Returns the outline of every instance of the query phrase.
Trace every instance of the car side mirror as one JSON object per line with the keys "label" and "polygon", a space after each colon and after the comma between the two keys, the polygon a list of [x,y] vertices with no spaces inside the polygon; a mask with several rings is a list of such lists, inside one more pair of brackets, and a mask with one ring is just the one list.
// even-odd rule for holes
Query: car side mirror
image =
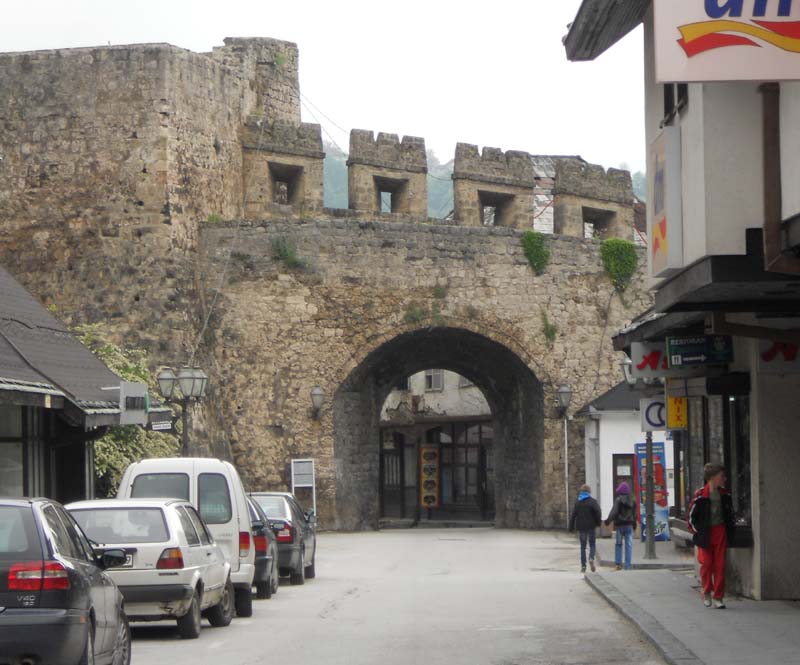
{"label": "car side mirror", "polygon": [[306,513],[306,521],[313,525],[316,524],[317,520],[316,514],[315,514],[313,510]]}
{"label": "car side mirror", "polygon": [[260,530],[264,528],[264,525],[262,521],[258,520],[259,521],[252,521],[251,526],[252,530]]}
{"label": "car side mirror", "polygon": [[124,566],[126,562],[126,554],[124,550],[118,549],[112,549],[104,552],[102,554],[99,561],[100,565],[103,569],[107,569]]}

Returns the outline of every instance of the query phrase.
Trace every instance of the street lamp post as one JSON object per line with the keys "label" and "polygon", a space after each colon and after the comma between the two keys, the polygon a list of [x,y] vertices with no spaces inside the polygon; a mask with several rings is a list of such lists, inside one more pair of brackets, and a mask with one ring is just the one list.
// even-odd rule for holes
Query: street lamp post
{"label": "street lamp post", "polygon": [[[653,441],[652,431],[646,431],[646,448],[645,469],[646,473],[645,486],[645,522],[646,526],[645,539],[645,560],[657,560],[655,544],[655,499],[654,495],[655,489]],[[633,374],[632,368],[633,364],[631,359],[627,355],[621,364],[625,379],[631,390],[635,387],[638,380]]]}
{"label": "street lamp post", "polygon": [[166,368],[159,372],[157,379],[160,391],[167,402],[180,405],[182,412],[182,456],[189,456],[189,408],[192,402],[197,402],[204,397],[209,378],[204,371],[197,367],[183,367],[178,369],[177,374],[172,368]]}
{"label": "street lamp post", "polygon": [[565,501],[567,528],[569,528],[570,508],[569,475],[568,442],[568,411],[571,401],[572,395],[572,391],[569,385],[563,384],[557,390],[556,395],[559,414],[563,418],[564,436],[564,471],[565,493]]}

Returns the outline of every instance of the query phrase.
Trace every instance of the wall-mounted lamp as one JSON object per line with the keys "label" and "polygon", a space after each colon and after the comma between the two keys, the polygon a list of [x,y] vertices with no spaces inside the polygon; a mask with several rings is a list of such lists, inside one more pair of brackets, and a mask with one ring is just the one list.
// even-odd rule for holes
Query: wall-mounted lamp
{"label": "wall-mounted lamp", "polygon": [[624,379],[628,386],[632,388],[637,384],[637,378],[633,376],[633,370],[632,372],[633,364],[631,358],[626,355],[620,364],[623,373]]}
{"label": "wall-mounted lamp", "polygon": [[325,393],[323,389],[319,386],[315,386],[311,391],[310,395],[312,404],[312,415],[313,419],[317,420],[319,419],[321,410],[324,403]]}
{"label": "wall-mounted lamp", "polygon": [[564,384],[558,387],[556,392],[557,404],[560,416],[564,417],[571,403],[572,395],[572,391],[569,385]]}

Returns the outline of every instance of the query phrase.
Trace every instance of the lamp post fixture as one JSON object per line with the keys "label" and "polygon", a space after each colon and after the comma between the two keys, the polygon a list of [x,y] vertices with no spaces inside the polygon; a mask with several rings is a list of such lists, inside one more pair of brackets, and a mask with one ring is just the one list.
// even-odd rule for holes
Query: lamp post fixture
{"label": "lamp post fixture", "polygon": [[[653,437],[651,431],[646,431],[646,454],[645,517],[646,526],[645,537],[645,560],[657,560],[655,544],[655,502],[654,493],[655,489],[654,468]],[[638,380],[633,374],[633,362],[627,355],[621,363],[621,367],[626,382],[632,390],[636,387]]]}
{"label": "lamp post fixture", "polygon": [[185,457],[189,455],[189,407],[192,402],[198,402],[204,397],[208,382],[208,376],[203,370],[197,367],[188,367],[184,366],[175,371],[170,368],[164,368],[157,376],[159,389],[166,402],[180,405],[182,410],[182,447],[181,455]]}
{"label": "lamp post fixture", "polygon": [[312,405],[312,418],[315,420],[319,420],[322,407],[324,403],[325,395],[323,388],[317,385],[313,387],[310,394]]}
{"label": "lamp post fixture", "polygon": [[572,391],[570,385],[562,384],[556,392],[557,403],[559,414],[563,419],[564,433],[564,470],[565,492],[565,501],[567,528],[569,527],[570,511],[569,480],[568,437],[568,411],[572,397]]}

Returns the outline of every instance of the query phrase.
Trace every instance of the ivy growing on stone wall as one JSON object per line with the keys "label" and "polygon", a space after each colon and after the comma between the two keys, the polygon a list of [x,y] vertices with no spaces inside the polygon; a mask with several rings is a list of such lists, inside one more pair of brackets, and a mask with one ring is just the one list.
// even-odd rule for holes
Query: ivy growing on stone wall
{"label": "ivy growing on stone wall", "polygon": [[536,231],[528,230],[523,233],[522,238],[523,251],[531,267],[537,275],[543,274],[547,267],[550,257],[550,251],[547,245],[544,235]]}
{"label": "ivy growing on stone wall", "polygon": [[[131,463],[145,458],[177,456],[180,449],[178,439],[173,435],[161,432],[147,431],[137,426],[122,426],[110,429],[108,433],[94,443],[96,482],[96,491],[98,496],[114,496],[124,470]],[[124,349],[108,340],[97,325],[83,325],[74,330],[79,340],[88,347],[114,372],[125,380],[146,383],[152,394],[157,394],[157,382],[148,369],[147,357],[143,351]]]}
{"label": "ivy growing on stone wall", "polygon": [[293,270],[303,270],[307,268],[307,262],[299,256],[293,243],[284,236],[280,236],[272,239],[271,243],[272,255],[273,260],[280,262],[288,269]]}
{"label": "ivy growing on stone wall", "polygon": [[546,311],[542,308],[541,312],[542,322],[542,331],[549,348],[552,348],[557,336],[558,330],[557,326],[550,321]]}
{"label": "ivy growing on stone wall", "polygon": [[610,238],[603,241],[601,248],[601,258],[605,272],[610,279],[617,292],[621,293],[625,291],[629,285],[638,268],[638,255],[634,243],[628,240],[617,238]]}

